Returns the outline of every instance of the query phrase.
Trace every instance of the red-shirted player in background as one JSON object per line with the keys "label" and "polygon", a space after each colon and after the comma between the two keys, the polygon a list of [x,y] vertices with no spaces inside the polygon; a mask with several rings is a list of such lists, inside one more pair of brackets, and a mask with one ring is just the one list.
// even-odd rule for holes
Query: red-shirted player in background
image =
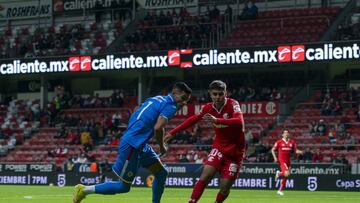
{"label": "red-shirted player in background", "polygon": [[[282,133],[282,139],[276,141],[271,151],[274,159],[274,163],[279,161],[280,169],[281,167],[281,173],[280,171],[276,171],[275,181],[277,181],[279,177],[283,177],[282,178],[279,190],[278,189],[277,194],[281,195],[285,194],[282,192],[285,187],[286,183],[286,178],[290,176],[291,156],[291,152],[295,152],[297,154],[303,154],[303,151],[297,149],[297,147],[295,141],[290,139],[290,135],[288,130],[284,129]],[[275,151],[278,150],[278,159],[276,156]]]}
{"label": "red-shirted player in background", "polygon": [[204,163],[204,167],[200,178],[194,187],[189,203],[194,203],[199,200],[206,186],[218,171],[220,175],[220,190],[217,195],[215,203],[221,203],[228,197],[231,187],[238,176],[239,171],[245,155],[244,122],[242,113],[239,104],[236,100],[226,97],[226,84],[219,80],[214,80],[209,86],[209,92],[212,102],[204,105],[200,113],[189,118],[177,127],[169,132],[165,137],[165,141],[167,141],[175,134],[189,127],[202,119],[212,123],[215,132],[215,136],[211,151]]}

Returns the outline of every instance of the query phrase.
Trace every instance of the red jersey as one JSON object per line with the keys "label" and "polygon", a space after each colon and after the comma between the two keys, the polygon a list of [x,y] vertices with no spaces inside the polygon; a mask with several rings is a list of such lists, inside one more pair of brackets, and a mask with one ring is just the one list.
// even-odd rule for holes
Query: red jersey
{"label": "red jersey", "polygon": [[295,141],[290,139],[287,142],[283,139],[279,139],[281,140],[276,141],[274,145],[274,149],[277,150],[278,150],[278,158],[279,162],[283,162],[290,163],[291,156],[291,152],[296,152],[297,148]]}
{"label": "red jersey", "polygon": [[215,123],[213,124],[213,128],[215,132],[215,136],[214,141],[212,147],[217,149],[224,155],[232,159],[240,160],[239,156],[243,156],[245,148],[244,127],[244,121],[242,113],[239,104],[235,99],[225,98],[225,102],[223,106],[218,111],[212,102],[205,104],[199,114],[193,116],[184,121],[184,122],[174,129],[170,131],[170,134],[173,135],[189,127],[202,119],[203,116],[208,113],[212,115],[217,118]]}

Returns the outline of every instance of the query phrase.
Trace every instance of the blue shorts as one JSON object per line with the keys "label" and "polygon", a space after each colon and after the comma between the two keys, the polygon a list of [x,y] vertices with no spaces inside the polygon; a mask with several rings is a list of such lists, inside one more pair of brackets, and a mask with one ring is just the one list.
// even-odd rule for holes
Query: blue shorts
{"label": "blue shorts", "polygon": [[132,183],[138,170],[139,166],[146,167],[156,162],[160,162],[159,156],[155,153],[153,149],[147,144],[142,148],[142,150],[134,148],[125,141],[122,141],[119,146],[117,159],[112,168],[116,175],[123,181],[127,183]]}

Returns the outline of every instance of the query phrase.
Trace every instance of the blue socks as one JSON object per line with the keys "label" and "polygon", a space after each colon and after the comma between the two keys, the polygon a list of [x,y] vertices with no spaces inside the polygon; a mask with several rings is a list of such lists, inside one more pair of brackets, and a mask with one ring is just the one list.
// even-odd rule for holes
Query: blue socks
{"label": "blue socks", "polygon": [[[121,181],[109,181],[111,182],[107,182],[100,184],[95,185],[95,193],[98,194],[110,195],[115,194],[122,193],[126,193],[130,191],[130,185],[126,184]],[[154,174],[155,177],[152,186],[152,202],[155,203],[160,203],[161,198],[164,191],[164,188],[166,180],[168,173],[166,170],[167,169],[163,169]]]}
{"label": "blue socks", "polygon": [[126,184],[121,181],[109,181],[111,182],[107,182],[100,184],[95,185],[95,193],[98,194],[103,194],[108,195],[120,193],[126,193],[130,191],[130,185]]}
{"label": "blue socks", "polygon": [[167,170],[163,168],[163,169],[159,171],[155,174],[154,175],[155,177],[152,186],[152,202],[155,203],[160,203],[161,198],[163,193],[166,180],[168,174]]}

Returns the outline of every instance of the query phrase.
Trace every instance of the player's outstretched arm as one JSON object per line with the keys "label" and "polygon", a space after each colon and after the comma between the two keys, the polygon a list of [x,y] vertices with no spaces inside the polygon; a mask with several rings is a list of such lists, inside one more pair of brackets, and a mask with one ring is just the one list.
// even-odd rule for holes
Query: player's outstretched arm
{"label": "player's outstretched arm", "polygon": [[166,141],[170,140],[172,136],[173,136],[179,132],[183,131],[184,130],[193,125],[202,119],[204,115],[208,112],[211,106],[212,105],[205,105],[198,114],[192,116],[187,119],[182,123],[178,126],[170,131],[168,133],[165,137]]}
{"label": "player's outstretched arm", "polygon": [[179,132],[180,132],[188,128],[196,123],[200,120],[201,120],[203,115],[201,114],[196,114],[198,115],[194,115],[185,120],[185,121],[175,128],[170,131],[169,134],[170,137],[166,136],[167,139],[168,137],[168,141],[172,135],[173,136]]}

